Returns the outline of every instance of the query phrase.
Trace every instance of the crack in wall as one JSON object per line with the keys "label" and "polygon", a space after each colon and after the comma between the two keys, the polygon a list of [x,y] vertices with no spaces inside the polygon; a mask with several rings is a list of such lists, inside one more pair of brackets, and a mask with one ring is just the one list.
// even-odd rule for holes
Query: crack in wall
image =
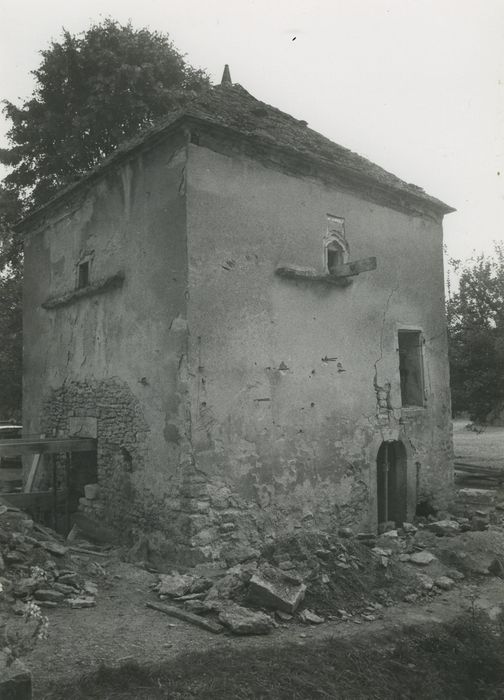
{"label": "crack in wall", "polygon": [[378,365],[383,359],[383,345],[386,320],[393,294],[398,291],[400,285],[396,285],[390,292],[387,298],[382,318],[382,322],[380,334],[380,355],[374,363],[374,375],[373,384],[376,395],[377,409],[377,415],[384,414],[389,414],[393,409],[391,401],[391,384],[389,380],[382,385],[378,384]]}

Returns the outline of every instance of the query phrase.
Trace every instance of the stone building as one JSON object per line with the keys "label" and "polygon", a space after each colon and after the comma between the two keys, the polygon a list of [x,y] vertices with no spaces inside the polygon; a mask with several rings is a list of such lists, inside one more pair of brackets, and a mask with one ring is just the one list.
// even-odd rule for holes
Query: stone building
{"label": "stone building", "polygon": [[80,467],[96,470],[100,498],[83,506],[133,539],[145,533],[153,550],[164,557],[189,562],[222,557],[236,558],[278,534],[307,527],[376,529],[379,523],[410,519],[419,501],[445,502],[452,482],[450,402],[443,287],[442,218],[452,208],[308,128],[307,124],[263,103],[226,77],[222,83],[129,143],[18,225],[25,237],[24,356],[24,430],[31,434],[97,437],[96,461]]}

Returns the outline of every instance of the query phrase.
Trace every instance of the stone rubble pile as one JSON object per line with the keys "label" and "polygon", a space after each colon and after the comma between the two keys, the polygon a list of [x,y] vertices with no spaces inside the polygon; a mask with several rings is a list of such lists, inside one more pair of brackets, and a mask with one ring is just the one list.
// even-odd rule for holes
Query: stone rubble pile
{"label": "stone rubble pile", "polygon": [[57,534],[50,530],[33,522],[26,514],[19,510],[6,505],[0,505],[0,608],[4,617],[10,614],[23,615],[26,604],[33,602],[42,608],[55,608],[59,606],[66,606],[73,609],[95,607],[98,590],[96,584],[80,574],[71,551]]}
{"label": "stone rubble pile", "polygon": [[[359,624],[376,620],[383,616],[383,609],[399,601],[410,603],[428,602],[432,597],[451,590],[465,578],[465,574],[441,561],[435,554],[445,552],[436,543],[461,541],[465,533],[475,534],[491,526],[492,511],[483,512],[484,506],[499,510],[494,493],[483,489],[461,489],[453,508],[454,513],[443,513],[417,518],[414,524],[406,522],[398,529],[394,523],[387,524],[380,535],[368,532],[354,533],[349,527],[341,528],[337,537],[314,531],[294,534],[267,545],[262,552],[245,552],[238,562],[226,562],[224,570],[215,565],[210,574],[201,574],[201,566],[182,573],[161,574],[153,590],[161,600],[169,599],[170,603],[192,615],[213,619],[219,627],[237,635],[266,634],[276,627],[296,622],[308,625],[317,625],[329,620],[350,621]],[[504,578],[504,561],[496,559],[486,573]]]}

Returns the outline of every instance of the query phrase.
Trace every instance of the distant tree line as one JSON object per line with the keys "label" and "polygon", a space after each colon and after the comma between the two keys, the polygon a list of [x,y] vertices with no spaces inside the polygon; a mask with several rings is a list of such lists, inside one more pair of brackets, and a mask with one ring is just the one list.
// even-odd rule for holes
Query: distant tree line
{"label": "distant tree line", "polygon": [[497,417],[500,411],[504,412],[504,245],[495,243],[492,255],[480,254],[467,261],[451,260],[451,267],[459,278],[458,290],[453,294],[449,293],[446,306],[447,310],[452,403],[454,413],[468,412],[472,421],[484,423]]}

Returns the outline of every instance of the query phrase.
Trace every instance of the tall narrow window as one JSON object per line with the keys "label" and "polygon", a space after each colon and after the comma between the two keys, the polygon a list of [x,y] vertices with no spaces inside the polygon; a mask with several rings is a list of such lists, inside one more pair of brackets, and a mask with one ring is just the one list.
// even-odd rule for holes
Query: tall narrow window
{"label": "tall narrow window", "polygon": [[349,255],[349,247],[345,235],[345,221],[342,217],[337,217],[331,214],[327,214],[327,230],[324,241],[325,249],[325,262],[329,273],[333,274],[338,266],[347,262]]}
{"label": "tall narrow window", "polygon": [[419,406],[424,406],[425,401],[424,392],[424,384],[422,350],[423,338],[420,331],[406,330],[399,330],[398,335],[399,357],[399,367],[401,391],[401,399],[403,407]]}
{"label": "tall narrow window", "polygon": [[85,287],[89,285],[89,261],[85,261],[78,264],[78,273],[77,286],[79,289]]}

